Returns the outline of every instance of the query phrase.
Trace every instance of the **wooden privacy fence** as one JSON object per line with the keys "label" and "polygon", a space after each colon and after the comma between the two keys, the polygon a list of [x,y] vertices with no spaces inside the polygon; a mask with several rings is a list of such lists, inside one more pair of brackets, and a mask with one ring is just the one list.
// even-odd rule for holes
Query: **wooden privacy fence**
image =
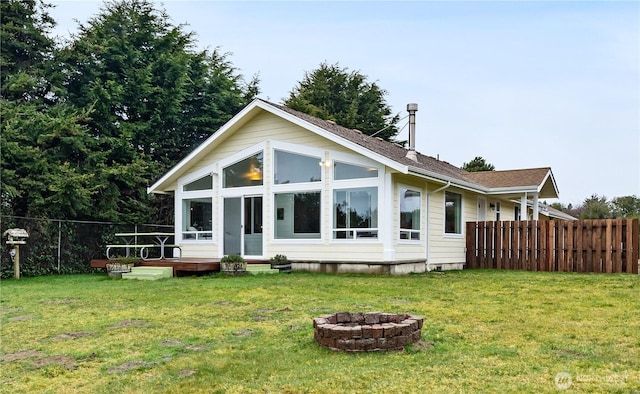
{"label": "wooden privacy fence", "polygon": [[557,220],[532,221],[467,222],[466,227],[466,268],[483,268],[590,273],[638,273],[639,243],[639,219],[609,219],[600,220],[555,221]]}

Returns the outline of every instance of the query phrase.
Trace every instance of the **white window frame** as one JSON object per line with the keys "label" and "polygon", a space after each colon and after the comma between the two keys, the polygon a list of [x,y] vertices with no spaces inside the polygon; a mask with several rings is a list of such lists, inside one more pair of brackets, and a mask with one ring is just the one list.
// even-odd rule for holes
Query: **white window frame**
{"label": "white window frame", "polygon": [[[270,146],[270,184],[271,206],[269,207],[271,215],[270,230],[270,243],[275,244],[319,244],[323,243],[325,237],[324,233],[325,194],[325,172],[323,168],[321,171],[321,181],[280,184],[275,184],[275,151],[280,151],[318,158],[318,165],[323,164],[326,153],[324,149],[316,148],[305,145],[294,144],[281,141],[271,141]],[[320,238],[275,238],[275,222],[277,219],[277,215],[275,203],[275,195],[287,193],[307,193],[310,192],[320,192]]]}
{"label": "white window frame", "polygon": [[[368,167],[375,167],[379,173],[377,177],[337,180],[334,179],[334,169],[332,164],[330,174],[331,179],[330,186],[329,209],[331,210],[329,239],[331,243],[382,243],[384,237],[383,232],[384,226],[392,226],[392,223],[383,223],[384,215],[381,214],[381,204],[384,194],[384,167],[374,161],[361,156],[355,156],[350,154],[339,152],[332,152],[330,157],[331,163],[339,162],[354,165]],[[377,188],[377,217],[378,227],[367,229],[346,229],[334,228],[334,208],[335,190],[369,188],[371,187]],[[354,235],[350,238],[334,238],[335,231],[353,231]],[[377,233],[377,237],[358,237],[356,233],[361,232],[372,231],[374,229]]]}
{"label": "white window frame", "polygon": [[[397,234],[399,243],[420,243],[422,236],[422,227],[423,213],[424,211],[422,199],[424,194],[423,188],[402,184],[398,184],[398,230]],[[419,204],[420,212],[420,216],[418,224],[418,229],[405,229],[401,227],[401,202],[404,197],[403,194],[403,189],[414,191],[420,193]],[[402,238],[403,233],[407,233],[410,238]],[[411,235],[417,233],[419,238],[413,239]]]}
{"label": "white window frame", "polygon": [[[443,196],[443,231],[444,237],[453,238],[464,238],[464,194],[460,191],[455,191],[445,190]],[[447,201],[446,197],[447,193],[456,194],[460,196],[460,233],[448,233],[446,227],[446,201]]]}
{"label": "white window frame", "polygon": [[[247,195],[249,189],[256,189],[264,190],[267,175],[265,174],[268,167],[266,164],[267,160],[266,149],[266,141],[265,141],[244,149],[232,155],[226,157],[218,162],[219,173],[218,180],[218,189],[222,193],[230,195],[234,195],[242,193]],[[261,151],[263,154],[263,185],[232,187],[224,188],[224,169],[229,166],[260,153]],[[237,192],[241,190],[243,192]]]}
{"label": "white window frame", "polygon": [[[215,198],[214,193],[217,175],[213,170],[211,165],[187,175],[178,180],[174,205],[176,220],[174,225],[175,239],[176,243],[214,243],[215,235],[215,224],[215,209],[214,211]],[[185,201],[186,201],[200,198],[211,198],[211,231],[189,231],[183,228],[184,217],[183,212],[183,208]],[[199,190],[195,191],[184,191],[184,187],[189,184],[208,175],[212,175],[212,189]],[[190,235],[194,236],[194,238],[186,238]]]}

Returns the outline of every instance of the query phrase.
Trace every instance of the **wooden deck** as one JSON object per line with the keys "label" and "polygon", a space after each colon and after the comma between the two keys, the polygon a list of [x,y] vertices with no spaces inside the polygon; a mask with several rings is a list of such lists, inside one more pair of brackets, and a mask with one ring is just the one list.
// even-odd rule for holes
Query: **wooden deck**
{"label": "wooden deck", "polygon": [[[169,258],[171,259],[155,260],[138,260],[134,263],[139,266],[172,267],[173,269],[173,276],[189,275],[189,273],[201,273],[216,272],[220,271],[220,259],[188,258]],[[95,259],[90,262],[90,268],[101,268],[106,269],[106,263],[115,262],[118,260],[99,259]],[[265,263],[265,261],[261,261],[247,260],[247,264]]]}
{"label": "wooden deck", "polygon": [[[172,267],[174,277],[190,273],[198,273],[215,272],[220,270],[220,259],[186,258],[170,258],[172,259],[154,260],[138,260],[134,263],[139,266]],[[106,268],[106,264],[112,262],[116,262],[116,260],[100,259],[95,259],[90,262],[90,268]]]}

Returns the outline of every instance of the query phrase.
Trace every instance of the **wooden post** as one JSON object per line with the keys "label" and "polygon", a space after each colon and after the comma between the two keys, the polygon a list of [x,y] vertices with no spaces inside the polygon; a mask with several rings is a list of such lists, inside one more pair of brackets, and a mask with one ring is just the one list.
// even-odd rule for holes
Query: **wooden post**
{"label": "wooden post", "polygon": [[14,264],[14,278],[16,279],[20,279],[20,262],[19,264],[20,259],[19,244],[15,244],[13,250],[15,250],[15,255],[13,256]]}

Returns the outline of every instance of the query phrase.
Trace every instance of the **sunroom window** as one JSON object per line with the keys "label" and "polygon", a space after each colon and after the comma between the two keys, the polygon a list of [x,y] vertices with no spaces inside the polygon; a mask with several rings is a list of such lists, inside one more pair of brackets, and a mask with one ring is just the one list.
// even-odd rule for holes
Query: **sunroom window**
{"label": "sunroom window", "polygon": [[210,190],[213,188],[212,183],[212,178],[211,174],[194,181],[183,186],[183,191],[193,191]]}
{"label": "sunroom window", "polygon": [[223,169],[223,187],[228,188],[252,186],[256,186],[263,185],[263,153],[260,152],[252,156],[246,158]]}
{"label": "sunroom window", "polygon": [[212,198],[208,197],[204,197],[202,198],[197,198],[183,199],[182,211],[182,238],[185,240],[212,240]]}
{"label": "sunroom window", "polygon": [[274,230],[276,239],[317,239],[321,237],[320,228],[320,216],[321,194],[319,191],[282,193],[275,194],[275,219]]}
{"label": "sunroom window", "polygon": [[462,197],[460,194],[451,192],[445,192],[445,234],[462,234]]}
{"label": "sunroom window", "polygon": [[299,183],[310,182],[319,182],[321,179],[321,168],[319,165],[321,159],[318,157],[296,154],[290,152],[275,150],[275,165],[274,184],[281,184]]}
{"label": "sunroom window", "polygon": [[421,192],[407,188],[401,187],[399,199],[400,203],[400,239],[407,240],[420,240],[420,219],[421,197]]}
{"label": "sunroom window", "polygon": [[345,163],[336,161],[334,165],[334,179],[337,180],[355,179],[362,178],[373,178],[378,177],[378,169],[374,167],[369,167],[350,164]]}
{"label": "sunroom window", "polygon": [[378,200],[376,187],[363,187],[365,188],[343,189],[338,189],[334,190],[333,224],[333,239],[377,238],[378,234]]}

